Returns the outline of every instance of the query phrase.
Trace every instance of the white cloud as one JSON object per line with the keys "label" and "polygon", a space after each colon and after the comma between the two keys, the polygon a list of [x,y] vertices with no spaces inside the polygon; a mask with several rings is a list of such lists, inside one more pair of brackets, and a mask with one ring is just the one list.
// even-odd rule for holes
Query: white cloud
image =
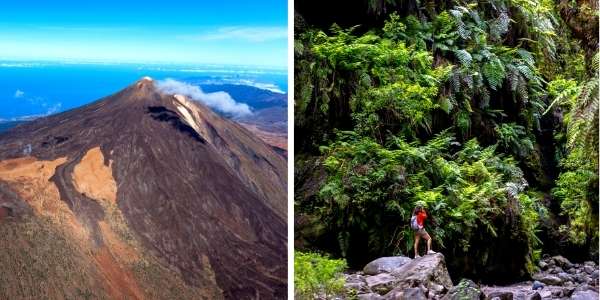
{"label": "white cloud", "polygon": [[181,94],[189,97],[194,100],[201,102],[210,107],[224,113],[239,117],[252,114],[250,107],[246,104],[237,102],[227,93],[222,91],[211,93],[205,93],[197,86],[167,78],[167,79],[156,82],[156,86],[163,92],[169,94]]}
{"label": "white cloud", "polygon": [[286,39],[288,35],[287,28],[275,26],[271,27],[252,27],[231,26],[227,27],[220,27],[215,30],[202,33],[195,35],[187,35],[182,37],[189,39],[204,41],[227,40],[244,40],[252,42],[263,42],[271,40]]}
{"label": "white cloud", "polygon": [[15,91],[14,98],[21,98],[23,97],[25,93],[22,91],[18,89]]}
{"label": "white cloud", "polygon": [[270,83],[265,83],[257,82],[250,80],[239,80],[238,84],[243,85],[247,85],[255,87],[261,89],[270,91],[276,93],[285,94],[285,92],[280,89],[277,85]]}
{"label": "white cloud", "polygon": [[54,104],[50,107],[49,107],[45,114],[45,115],[49,115],[54,114],[60,111],[62,107],[62,104],[63,103],[59,102]]}
{"label": "white cloud", "polygon": [[204,80],[199,83],[204,84],[208,84],[219,85],[226,84],[241,85],[250,86],[264,90],[267,90],[276,93],[284,94],[287,93],[280,88],[280,87],[275,84],[271,83],[265,83],[247,79],[233,79],[226,78],[222,79],[216,80],[211,79],[207,80]]}
{"label": "white cloud", "polygon": [[34,63],[22,63],[18,62],[14,63],[2,62],[4,63],[0,63],[0,67],[5,68],[28,68],[42,66],[42,64]]}

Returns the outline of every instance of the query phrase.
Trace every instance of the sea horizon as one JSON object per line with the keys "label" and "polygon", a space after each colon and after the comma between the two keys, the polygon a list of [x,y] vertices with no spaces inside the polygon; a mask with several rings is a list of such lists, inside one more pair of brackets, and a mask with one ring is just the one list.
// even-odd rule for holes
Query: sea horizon
{"label": "sea horizon", "polygon": [[116,92],[145,76],[158,80],[170,78],[198,86],[231,84],[249,86],[275,93],[284,94],[288,92],[286,68],[260,66],[225,64],[185,64],[179,63],[97,62],[78,60],[12,60],[0,59],[0,101],[3,101],[4,110],[0,111],[0,122],[28,120],[61,112],[81,106]]}

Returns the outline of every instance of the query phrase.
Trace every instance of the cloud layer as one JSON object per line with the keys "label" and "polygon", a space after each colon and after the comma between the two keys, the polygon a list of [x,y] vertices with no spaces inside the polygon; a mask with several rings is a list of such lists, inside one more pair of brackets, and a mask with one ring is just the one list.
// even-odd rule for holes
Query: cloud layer
{"label": "cloud layer", "polygon": [[220,27],[213,31],[197,34],[199,35],[190,35],[185,37],[191,39],[204,41],[227,40],[244,40],[252,42],[263,42],[271,40],[286,39],[288,35],[287,27],[251,27],[229,26],[227,27]]}
{"label": "cloud layer", "polygon": [[199,87],[183,82],[168,78],[164,80],[157,81],[156,86],[163,92],[169,94],[181,94],[189,97],[194,100],[201,102],[211,108],[227,114],[231,114],[235,117],[240,117],[252,114],[250,107],[246,104],[237,102],[227,93],[222,91],[211,93],[204,93]]}

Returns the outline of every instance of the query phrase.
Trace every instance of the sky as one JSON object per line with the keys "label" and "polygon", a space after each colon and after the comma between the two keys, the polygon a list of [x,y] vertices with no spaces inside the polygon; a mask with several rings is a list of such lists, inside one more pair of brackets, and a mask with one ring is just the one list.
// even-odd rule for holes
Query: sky
{"label": "sky", "polygon": [[159,1],[102,0],[94,1],[4,1],[0,10],[0,60],[64,60],[110,62],[222,64],[287,67],[287,0],[259,0],[181,1],[177,0]]}

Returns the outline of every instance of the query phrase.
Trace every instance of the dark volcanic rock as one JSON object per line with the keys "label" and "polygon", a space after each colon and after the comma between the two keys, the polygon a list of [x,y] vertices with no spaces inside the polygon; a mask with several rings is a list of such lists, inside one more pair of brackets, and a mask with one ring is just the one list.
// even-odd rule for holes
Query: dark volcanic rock
{"label": "dark volcanic rock", "polygon": [[490,294],[486,295],[486,299],[490,299],[509,300],[513,300],[513,293],[508,291],[495,291],[497,292],[488,293]]}
{"label": "dark volcanic rock", "polygon": [[392,257],[383,257],[376,259],[369,263],[363,268],[363,272],[368,275],[375,275],[379,274],[383,272],[389,273],[393,271],[394,269],[398,268],[411,261],[411,259],[407,257],[401,256],[396,256]]}
{"label": "dark volcanic rock", "polygon": [[446,295],[441,299],[446,300],[479,300],[485,297],[483,293],[477,285],[473,281],[466,279],[462,279],[457,286],[452,287]]}
{"label": "dark volcanic rock", "polygon": [[357,299],[360,300],[381,300],[385,299],[380,295],[375,293],[368,293],[366,294],[361,294],[357,295]]}
{"label": "dark volcanic rock", "polygon": [[[90,236],[91,249],[112,249],[102,224],[110,217],[105,205],[92,192],[84,193],[73,178],[75,170],[91,149],[98,149],[104,160],[100,165],[110,168],[109,176],[115,179],[116,207],[125,220],[123,225],[134,233],[134,237],[143,247],[141,251],[157,258],[166,269],[175,271],[189,286],[205,288],[215,285],[225,298],[285,298],[287,273],[286,226],[286,161],[270,147],[237,123],[223,118],[203,106],[184,97],[164,94],[156,89],[152,80],[144,79],[118,93],[77,109],[32,121],[0,134],[0,163],[7,161],[5,176],[11,176],[11,160],[52,161],[62,160],[48,183],[56,186],[61,199]],[[9,194],[17,185],[4,186],[0,175],[0,195]],[[89,183],[88,189],[100,189],[110,185],[102,181]],[[21,204],[16,211],[27,211],[26,204]]]}
{"label": "dark volcanic rock", "polygon": [[562,256],[558,255],[551,258],[553,259],[556,264],[557,265],[563,268],[568,268],[572,267],[572,263],[566,258]]}
{"label": "dark volcanic rock", "polygon": [[548,285],[559,285],[563,282],[559,277],[552,275],[542,275],[544,274],[537,275],[537,274],[533,276],[534,279]]}
{"label": "dark volcanic rock", "polygon": [[396,277],[391,275],[387,273],[382,273],[377,275],[372,276],[368,276],[365,278],[368,288],[372,291],[382,295],[387,293],[394,288],[399,281]]}
{"label": "dark volcanic rock", "polygon": [[394,290],[394,291],[387,294],[384,298],[386,300],[424,300],[428,299],[422,288],[416,287],[414,288],[406,288],[402,290]]}
{"label": "dark volcanic rock", "polygon": [[578,291],[574,293],[571,297],[572,300],[595,300],[599,299],[599,295],[598,292],[592,290],[589,290],[585,291]]}
{"label": "dark volcanic rock", "polygon": [[403,283],[399,286],[402,290],[407,287],[414,287],[421,284],[428,288],[433,284],[441,285],[448,289],[452,288],[453,285],[450,276],[446,267],[444,256],[440,253],[429,255],[414,259],[399,268],[393,270],[392,275],[398,278],[398,282]]}
{"label": "dark volcanic rock", "polygon": [[539,293],[538,292],[534,292],[534,293],[526,295],[524,299],[525,300],[540,300],[542,299]]}
{"label": "dark volcanic rock", "polygon": [[344,287],[347,292],[350,293],[356,292],[357,293],[367,293],[371,292],[363,276],[356,274],[352,274],[350,275],[346,275],[345,278],[345,282]]}

